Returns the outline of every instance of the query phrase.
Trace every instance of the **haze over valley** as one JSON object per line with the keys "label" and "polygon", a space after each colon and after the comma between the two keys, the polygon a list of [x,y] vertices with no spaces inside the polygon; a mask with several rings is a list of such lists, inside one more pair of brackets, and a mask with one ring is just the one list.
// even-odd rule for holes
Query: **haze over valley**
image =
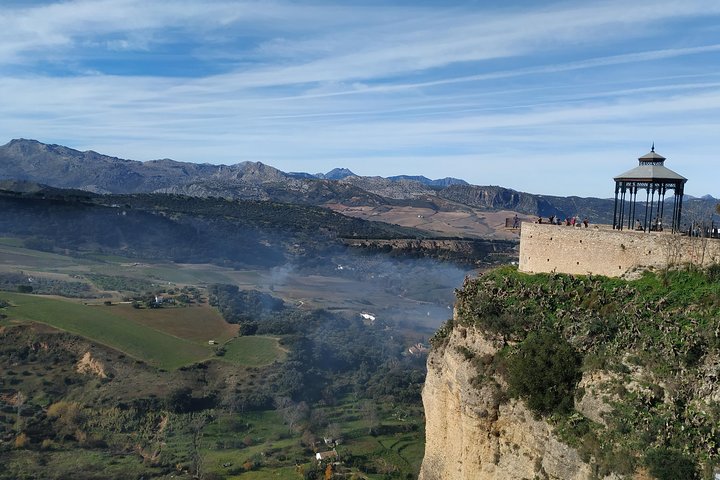
{"label": "haze over valley", "polygon": [[[429,338],[452,313],[455,287],[470,273],[517,258],[515,234],[499,227],[501,215],[442,200],[433,189],[448,188],[414,180],[359,179],[365,189],[341,180],[285,174],[260,163],[213,169],[211,175],[181,173],[182,180],[168,183],[173,171],[192,171],[189,165],[168,161],[144,164],[27,141],[14,141],[0,149],[4,169],[0,187],[0,286],[3,365],[1,434],[6,478],[53,474],[57,478],[106,478],[191,476],[231,478],[237,475],[324,475],[325,469],[311,460],[316,451],[342,451],[343,462],[336,472],[417,476],[422,456],[422,416],[419,399]],[[389,215],[461,215],[466,228],[453,232],[450,222],[434,222],[435,231],[397,222],[363,220],[362,208],[375,206]],[[406,192],[387,197],[394,181]],[[492,229],[485,220],[495,215],[498,226]],[[135,178],[124,192],[123,178]],[[355,217],[339,213],[356,207]]]}

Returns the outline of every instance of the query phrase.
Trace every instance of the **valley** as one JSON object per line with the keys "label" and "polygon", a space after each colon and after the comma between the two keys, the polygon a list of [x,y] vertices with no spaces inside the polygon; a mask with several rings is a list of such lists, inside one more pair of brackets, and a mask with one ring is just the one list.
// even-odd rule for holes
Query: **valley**
{"label": "valley", "polygon": [[[423,423],[419,395],[424,369],[424,356],[407,355],[408,347],[426,340],[451,313],[452,290],[471,270],[433,260],[370,254],[353,249],[335,251],[330,257],[263,268],[240,269],[211,264],[180,263],[120,256],[114,253],[32,249],[33,242],[15,237],[0,237],[0,299],[7,305],[0,310],[0,345],[5,373],[0,386],[0,459],[7,468],[0,478],[30,478],[54,471],[54,478],[94,478],[99,471],[106,478],[188,478],[199,474],[204,478],[313,478],[326,472],[310,459],[316,451],[329,450],[321,439],[330,432],[342,442],[335,447],[344,462],[338,471],[370,478],[415,478],[423,456]],[[287,306],[279,316],[257,322],[260,330],[271,324],[287,333],[238,334],[242,324],[229,324],[210,302],[210,286],[221,284],[270,295]],[[328,342],[313,354],[297,342]],[[150,309],[158,297],[175,301]],[[320,363],[300,366],[315,355]]]}

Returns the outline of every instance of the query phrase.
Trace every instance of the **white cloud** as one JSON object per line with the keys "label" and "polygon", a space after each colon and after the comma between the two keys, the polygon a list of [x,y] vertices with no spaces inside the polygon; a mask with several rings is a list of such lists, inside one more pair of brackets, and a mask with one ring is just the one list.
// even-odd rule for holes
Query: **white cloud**
{"label": "white cloud", "polygon": [[[366,168],[365,174],[421,173],[430,176],[457,176],[484,183],[500,183],[543,193],[563,193],[563,183],[557,178],[587,144],[622,157],[644,153],[634,151],[654,139],[698,153],[700,144],[709,146],[720,105],[718,74],[707,67],[720,51],[720,32],[709,31],[702,39],[677,27],[676,23],[720,14],[720,2],[606,2],[584,5],[563,4],[515,10],[313,4],[308,6],[287,2],[147,2],[139,0],[70,1],[32,8],[9,8],[0,14],[0,129],[13,137],[33,137],[136,159],[171,157],[182,160],[230,163],[246,160],[261,160],[287,170],[328,170],[344,161],[351,169]],[[103,62],[138,51],[151,60],[159,47],[182,40],[188,43],[181,62],[223,62],[220,74],[195,73],[194,78],[162,76],[149,67],[115,76],[103,74]],[[87,75],[54,77],[34,67],[48,61],[71,64]],[[571,192],[603,192],[604,184],[593,180]],[[106,59],[96,51],[108,50]]]}

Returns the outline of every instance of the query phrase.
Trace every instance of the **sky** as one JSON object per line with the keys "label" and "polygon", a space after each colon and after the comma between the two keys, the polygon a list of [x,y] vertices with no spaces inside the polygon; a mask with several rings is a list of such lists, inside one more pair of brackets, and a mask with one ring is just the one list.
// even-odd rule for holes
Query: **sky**
{"label": "sky", "polygon": [[28,138],[135,160],[167,159],[223,165],[256,160],[285,171],[324,172],[343,166],[360,175],[424,175],[431,178],[458,177],[478,185],[498,185],[538,194],[613,197],[615,176],[633,168],[654,142],[657,152],[667,157],[666,166],[688,178],[686,194],[720,196],[715,154],[720,131],[720,1],[712,0],[594,1],[590,2],[377,0],[322,2],[297,1],[157,0],[0,1],[0,144],[15,138]]}

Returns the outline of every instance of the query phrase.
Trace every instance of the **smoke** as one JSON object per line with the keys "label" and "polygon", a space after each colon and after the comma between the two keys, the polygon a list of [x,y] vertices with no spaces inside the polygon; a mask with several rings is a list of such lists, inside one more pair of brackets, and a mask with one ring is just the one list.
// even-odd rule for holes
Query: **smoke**
{"label": "smoke", "polygon": [[274,291],[275,287],[280,287],[285,286],[288,279],[295,269],[294,265],[287,263],[286,264],[279,266],[271,268],[269,272],[268,283],[269,289]]}
{"label": "smoke", "polygon": [[349,249],[331,251],[325,256],[317,256],[270,269],[262,283],[269,286],[272,294],[280,297],[288,303],[307,309],[324,309],[359,317],[362,313],[371,312],[378,322],[400,327],[407,333],[416,332],[420,335],[430,335],[443,322],[451,317],[454,300],[454,291],[473,270],[426,258],[418,259],[398,258],[379,253],[368,254]]}

